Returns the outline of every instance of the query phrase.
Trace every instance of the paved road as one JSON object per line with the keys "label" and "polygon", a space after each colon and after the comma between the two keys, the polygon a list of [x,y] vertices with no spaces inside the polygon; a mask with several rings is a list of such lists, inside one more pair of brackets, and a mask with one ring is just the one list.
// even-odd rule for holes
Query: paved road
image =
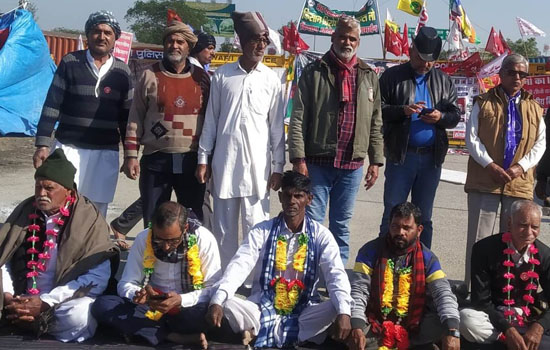
{"label": "paved road", "polygon": [[[434,229],[433,250],[440,258],[443,268],[451,279],[463,279],[466,237],[467,215],[466,195],[463,190],[463,186],[449,183],[441,182],[438,189],[433,214]],[[359,192],[351,225],[351,260],[346,267],[351,268],[358,249],[366,242],[376,237],[383,209],[382,199],[384,179],[382,170],[380,176],[374,188],[366,192],[362,187]],[[1,180],[3,185],[0,195],[0,222],[4,221],[16,204],[23,199],[33,194],[34,188],[33,178],[34,170],[30,161],[32,153],[28,154],[30,147],[16,155],[19,160],[17,166],[0,166]],[[128,205],[139,196],[137,182],[128,179],[121,173],[114,201],[109,208],[108,215],[108,220],[113,219]],[[465,171],[468,157],[463,155],[449,155],[443,167],[452,170]],[[550,243],[550,235],[549,218],[545,217],[543,221],[541,237],[544,242]],[[276,215],[280,209],[277,197],[272,191],[271,208],[272,215]],[[135,228],[128,237],[134,237],[140,230],[141,226]]]}

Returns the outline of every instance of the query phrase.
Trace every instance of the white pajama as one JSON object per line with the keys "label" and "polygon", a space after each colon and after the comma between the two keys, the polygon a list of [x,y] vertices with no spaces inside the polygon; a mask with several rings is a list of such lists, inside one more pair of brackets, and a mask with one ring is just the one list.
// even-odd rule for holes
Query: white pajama
{"label": "white pajama", "polygon": [[[321,303],[308,305],[301,313],[298,319],[299,326],[298,341],[309,341],[320,344],[326,339],[326,332],[337,316],[337,312],[331,301],[326,301]],[[235,297],[224,302],[224,315],[232,329],[236,333],[242,333],[243,331],[253,329],[254,334],[257,335],[260,328],[260,319],[261,315],[259,305],[253,302]],[[275,343],[282,345],[281,339],[282,339],[281,317],[277,316],[275,323]]]}
{"label": "white pajama", "polygon": [[496,330],[490,321],[489,317],[486,312],[474,310],[476,309],[465,308],[460,311],[460,332],[463,337],[470,342],[481,344],[488,344],[496,341],[500,332]]}
{"label": "white pajama", "polygon": [[62,144],[57,140],[52,151],[58,148],[62,148],[67,158],[76,168],[75,182],[77,185],[77,190],[93,202],[100,213],[106,218],[108,204],[113,201],[119,174],[119,152],[114,150],[102,150],[84,149],[69,145]]}
{"label": "white pajama", "polygon": [[267,193],[264,198],[260,199],[256,196],[242,197],[238,198],[222,199],[214,195],[213,200],[214,207],[213,210],[212,231],[217,240],[220,251],[221,266],[224,268],[228,266],[229,262],[236,252],[239,246],[239,213],[241,217],[241,225],[243,237],[247,234],[254,225],[258,223],[269,219],[269,198]]}
{"label": "white pajama", "polygon": [[64,342],[74,341],[81,342],[92,337],[95,333],[97,326],[97,322],[91,314],[90,309],[96,298],[86,297],[76,299],[66,302],[55,311],[55,324],[48,330],[48,334],[52,335],[58,340]]}

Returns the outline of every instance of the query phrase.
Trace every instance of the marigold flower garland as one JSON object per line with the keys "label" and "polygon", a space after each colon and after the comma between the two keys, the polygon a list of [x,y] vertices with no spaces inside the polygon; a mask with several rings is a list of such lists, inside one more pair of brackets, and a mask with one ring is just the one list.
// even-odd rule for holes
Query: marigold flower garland
{"label": "marigold flower garland", "polygon": [[[188,274],[192,277],[193,289],[198,290],[204,288],[204,277],[201,270],[201,262],[199,254],[199,248],[196,234],[190,233],[188,236],[188,247],[186,256],[188,264]],[[152,243],[152,229],[149,227],[143,259],[143,270],[145,277],[143,283],[143,287],[149,284],[150,278],[154,272],[154,267],[156,260]],[[146,317],[152,320],[158,321],[163,315],[160,311],[156,311],[148,310],[145,314]]]}
{"label": "marigold flower garland", "polygon": [[507,319],[509,323],[512,323],[514,317],[519,327],[524,326],[524,317],[528,317],[531,312],[528,305],[534,303],[534,298],[532,295],[533,290],[536,291],[538,287],[537,283],[539,277],[538,273],[534,271],[536,266],[540,265],[540,261],[533,256],[538,253],[538,250],[533,243],[529,247],[529,262],[531,265],[530,269],[522,274],[521,277],[524,280],[530,279],[525,288],[526,294],[524,294],[522,298],[526,304],[521,306],[524,316],[518,314],[513,308],[515,301],[511,296],[511,291],[515,288],[511,283],[515,276],[510,270],[516,265],[511,259],[511,255],[516,251],[509,246],[512,239],[510,232],[507,232],[502,235],[502,241],[507,244],[507,248],[502,251],[506,256],[506,260],[503,261],[503,266],[505,266],[507,271],[503,276],[507,281],[507,284],[502,288],[502,292],[505,293],[506,297],[503,302],[508,309],[504,311],[504,315]]}
{"label": "marigold flower garland", "polygon": [[[278,276],[273,278],[270,284],[274,289],[275,293],[274,303],[274,307],[278,315],[289,315],[292,311],[297,303],[301,292],[305,287],[302,281],[295,279],[289,281],[281,276]],[[293,257],[293,269],[298,272],[303,272],[305,267],[305,260],[307,256],[307,245],[309,238],[306,233],[302,233],[298,236],[299,247]],[[285,271],[287,263],[287,242],[285,237],[281,235],[277,238],[275,257],[275,269],[279,271]]]}
{"label": "marigold flower garland", "polygon": [[58,234],[61,228],[65,223],[66,218],[70,216],[70,206],[75,202],[75,198],[69,195],[66,199],[65,205],[61,207],[59,211],[62,216],[52,219],[55,225],[53,229],[49,229],[45,231],[46,239],[43,243],[43,250],[41,254],[37,248],[41,238],[37,234],[41,228],[35,221],[40,217],[36,212],[29,214],[29,219],[32,220],[32,224],[28,226],[27,231],[32,234],[26,241],[31,243],[31,247],[25,252],[31,256],[26,266],[30,271],[25,276],[32,281],[31,287],[27,289],[27,292],[32,295],[37,295],[41,292],[37,287],[36,277],[39,275],[39,271],[44,272],[46,269],[47,260],[51,259],[50,250],[55,247]]}
{"label": "marigold flower garland", "polygon": [[[410,294],[412,275],[412,267],[407,267],[398,269],[398,294],[396,298],[396,303],[395,308],[393,303],[394,289],[394,277],[395,263],[388,258],[384,272],[384,290],[382,295],[381,310],[384,320],[382,326],[382,344],[377,350],[389,350],[396,349],[401,350],[408,349],[409,345],[408,337],[408,333],[404,327],[400,325],[401,320],[407,316],[410,298]],[[396,323],[386,319],[393,309],[398,319]]]}

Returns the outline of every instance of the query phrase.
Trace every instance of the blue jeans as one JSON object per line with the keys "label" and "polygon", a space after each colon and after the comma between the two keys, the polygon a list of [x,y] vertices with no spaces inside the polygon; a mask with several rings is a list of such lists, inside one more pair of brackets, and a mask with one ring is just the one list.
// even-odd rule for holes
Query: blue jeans
{"label": "blue jeans", "polygon": [[325,217],[327,204],[329,204],[329,229],[333,234],[340,249],[340,255],[345,266],[349,256],[349,223],[353,214],[353,210],[358,189],[363,176],[363,167],[355,170],[338,169],[331,166],[320,166],[308,163],[308,170],[312,185],[313,199],[311,205],[307,208],[307,212],[313,220],[323,223]]}
{"label": "blue jeans", "polygon": [[405,159],[404,164],[388,162],[385,171],[384,198],[384,212],[380,228],[380,235],[384,234],[388,231],[389,225],[390,213],[393,207],[408,200],[407,199],[410,192],[411,194],[411,202],[421,209],[422,215],[422,223],[424,228],[420,238],[421,242],[429,248],[431,247],[433,228],[431,220],[434,200],[441,174],[441,167],[437,167],[434,160],[433,153],[420,154],[407,152]]}

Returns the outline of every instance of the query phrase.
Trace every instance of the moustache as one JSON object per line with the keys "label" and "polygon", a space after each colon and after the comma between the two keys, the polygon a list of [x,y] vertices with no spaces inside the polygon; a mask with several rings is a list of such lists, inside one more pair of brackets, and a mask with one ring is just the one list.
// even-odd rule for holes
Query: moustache
{"label": "moustache", "polygon": [[45,196],[39,196],[41,197],[37,197],[36,200],[37,201],[48,201],[46,202],[51,203],[51,199],[49,197]]}

